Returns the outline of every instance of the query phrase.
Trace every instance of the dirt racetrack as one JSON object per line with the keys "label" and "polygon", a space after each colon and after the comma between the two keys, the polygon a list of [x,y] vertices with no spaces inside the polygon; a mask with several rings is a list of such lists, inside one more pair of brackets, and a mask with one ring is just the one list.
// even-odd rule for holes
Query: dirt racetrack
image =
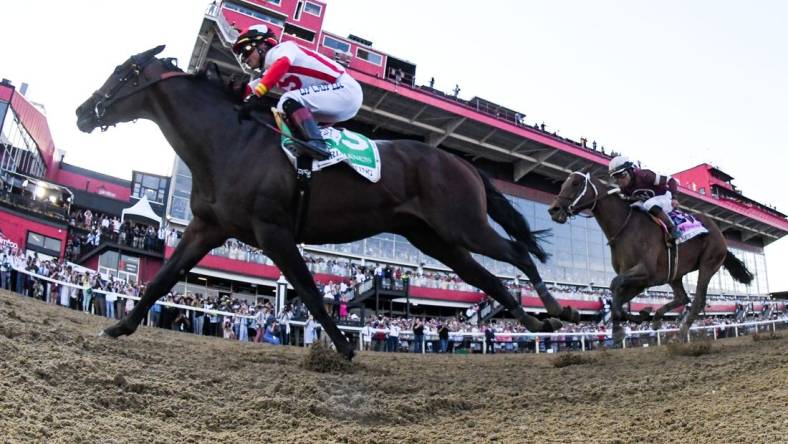
{"label": "dirt racetrack", "polygon": [[749,337],[718,341],[711,354],[695,357],[671,356],[664,347],[588,353],[594,362],[555,369],[550,355],[449,356],[367,353],[358,356],[355,374],[325,375],[299,368],[305,349],[240,343],[142,327],[135,335],[117,340],[99,339],[95,334],[109,321],[1,291],[0,296],[0,437],[2,442],[360,442],[395,443],[402,442],[449,443],[474,442],[786,442],[788,438],[788,341],[784,332],[781,339],[755,342]]}

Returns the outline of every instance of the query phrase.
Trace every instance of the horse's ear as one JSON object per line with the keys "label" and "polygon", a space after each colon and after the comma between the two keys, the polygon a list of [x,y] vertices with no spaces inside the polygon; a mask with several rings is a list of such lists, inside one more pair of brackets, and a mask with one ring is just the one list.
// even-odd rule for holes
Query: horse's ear
{"label": "horse's ear", "polygon": [[579,171],[580,173],[585,174],[591,172],[593,167],[591,164],[587,164],[580,170]]}
{"label": "horse's ear", "polygon": [[150,57],[153,57],[160,53],[165,49],[165,45],[160,45],[155,47],[141,53],[136,56],[137,58],[142,59],[146,59]]}
{"label": "horse's ear", "polygon": [[147,51],[149,54],[150,55],[154,56],[160,53],[165,49],[166,45],[160,45]]}
{"label": "horse's ear", "polygon": [[150,49],[131,57],[139,61],[144,60],[148,60],[149,58],[154,57],[165,49],[165,45],[160,45]]}

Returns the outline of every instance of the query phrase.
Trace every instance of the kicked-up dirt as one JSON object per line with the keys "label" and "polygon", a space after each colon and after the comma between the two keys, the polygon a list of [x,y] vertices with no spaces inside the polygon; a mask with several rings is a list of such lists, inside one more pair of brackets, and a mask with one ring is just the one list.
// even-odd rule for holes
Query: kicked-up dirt
{"label": "kicked-up dirt", "polygon": [[788,338],[754,342],[749,336],[715,342],[710,352],[697,356],[673,355],[663,347],[585,353],[582,360],[548,355],[427,355],[360,353],[351,372],[319,373],[304,369],[306,349],[242,343],[142,327],[134,335],[116,340],[95,337],[110,321],[4,292],[0,293],[0,442],[144,442],[148,443],[223,442],[461,443],[512,442],[786,442],[788,438]]}

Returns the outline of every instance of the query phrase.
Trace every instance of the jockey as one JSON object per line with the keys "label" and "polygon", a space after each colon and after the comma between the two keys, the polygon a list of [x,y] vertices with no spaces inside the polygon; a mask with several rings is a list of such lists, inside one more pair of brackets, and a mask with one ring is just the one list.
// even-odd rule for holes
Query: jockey
{"label": "jockey", "polygon": [[351,119],[356,115],[362,103],[363,94],[360,85],[346,72],[345,68],[323,55],[301,47],[291,41],[279,43],[274,33],[264,24],[252,25],[236,39],[232,49],[249,68],[262,70],[262,75],[252,80],[247,86],[247,98],[239,113],[239,118],[247,120],[251,111],[258,107],[260,98],[273,88],[277,87],[286,91],[278,101],[277,109],[286,115],[289,121],[303,136],[309,149],[308,155],[318,160],[326,159],[331,156],[316,122],[331,124]]}
{"label": "jockey", "polygon": [[678,239],[682,235],[668,215],[677,204],[673,196],[677,191],[677,180],[671,177],[659,175],[648,169],[640,169],[625,156],[617,156],[609,162],[609,173],[611,178],[620,189],[623,195],[636,201],[633,205],[644,209],[664,223],[674,240]]}

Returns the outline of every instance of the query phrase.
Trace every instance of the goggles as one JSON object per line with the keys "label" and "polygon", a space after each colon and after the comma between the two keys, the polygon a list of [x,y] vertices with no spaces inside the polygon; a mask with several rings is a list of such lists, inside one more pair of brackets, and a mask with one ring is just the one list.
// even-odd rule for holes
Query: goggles
{"label": "goggles", "polygon": [[239,54],[242,60],[248,58],[255,49],[255,46],[250,44],[246,44],[248,45],[245,45],[240,49]]}

